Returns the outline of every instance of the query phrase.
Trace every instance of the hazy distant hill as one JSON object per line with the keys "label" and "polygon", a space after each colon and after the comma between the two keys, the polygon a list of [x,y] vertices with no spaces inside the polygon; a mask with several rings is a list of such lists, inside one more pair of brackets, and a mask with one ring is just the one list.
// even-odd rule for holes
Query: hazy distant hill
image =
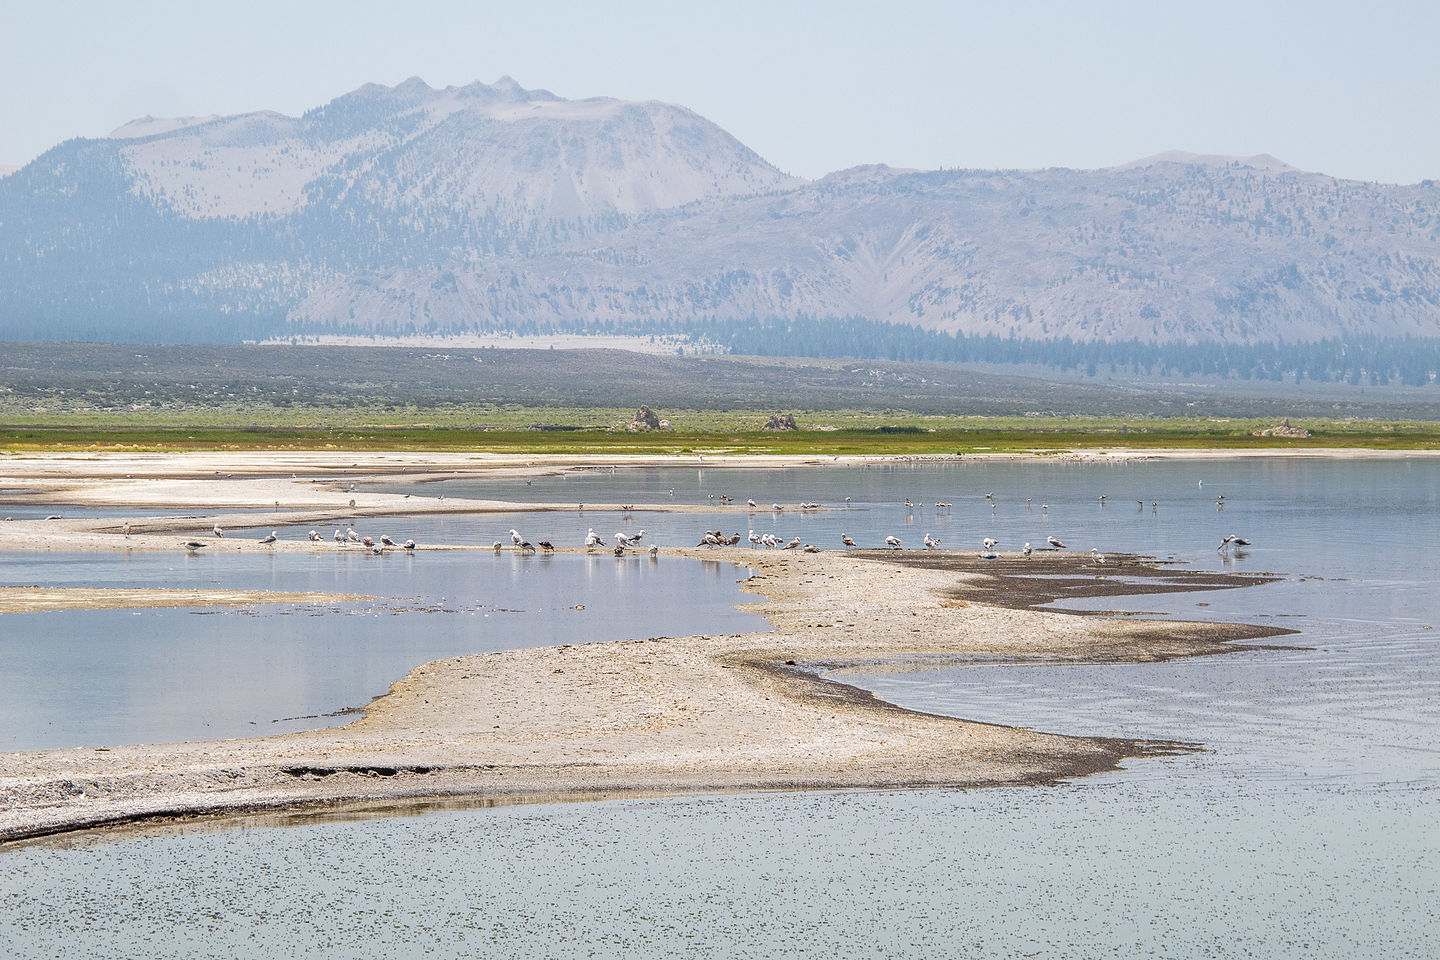
{"label": "hazy distant hill", "polygon": [[902,324],[976,337],[1234,344],[1440,336],[1440,183],[1392,187],[1297,171],[1272,157],[1229,158],[1171,153],[1106,170],[914,172],[867,166],[808,182],[786,176],[711,123],[678,106],[599,99],[568,101],[506,80],[434,91],[416,78],[392,88],[369,85],[295,119],[274,114],[134,121],[105,139],[68,141],[0,182],[0,339],[225,340],[284,332],[392,333],[505,329],[732,331],[758,319],[769,332],[800,320],[808,339],[827,324]]}

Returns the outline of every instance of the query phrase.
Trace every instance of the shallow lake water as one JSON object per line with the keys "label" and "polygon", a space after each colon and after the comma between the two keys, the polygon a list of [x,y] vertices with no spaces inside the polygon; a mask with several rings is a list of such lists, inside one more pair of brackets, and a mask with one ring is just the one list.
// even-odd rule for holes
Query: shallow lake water
{"label": "shallow lake water", "polygon": [[59,553],[0,553],[0,582],[64,586],[287,590],[368,595],[375,601],[311,605],[259,604],[243,608],[77,610],[0,616],[0,749],[13,750],[255,736],[335,725],[354,719],[334,712],[361,707],[422,662],[464,654],[551,644],[689,634],[697,623],[727,633],[769,628],[764,618],[734,608],[751,598],[736,586],[749,572],[733,564],[668,558],[505,554],[482,552],[385,553],[338,549],[315,554]]}
{"label": "shallow lake water", "polygon": [[[998,535],[1006,548],[1053,533],[1075,547],[1171,556],[1203,568],[1278,573],[1282,581],[1247,589],[1105,600],[1099,605],[1160,616],[1255,621],[1301,631],[1266,643],[1299,646],[1145,665],[975,666],[842,678],[915,708],[1052,730],[1203,742],[1203,752],[1127,762],[1126,770],[1046,788],[695,797],[449,811],[416,817],[148,837],[70,849],[19,849],[0,854],[0,926],[16,956],[522,956],[1431,957],[1440,938],[1440,646],[1440,461],[1260,461],[1094,464],[972,464],[827,471],[731,471],[723,492],[764,502],[807,499],[853,504],[807,517],[755,517],[813,539],[940,531],[948,546]],[[677,471],[618,472],[611,500],[642,502],[679,484]],[[710,516],[636,514],[656,542],[680,542],[711,525]],[[524,519],[531,538],[597,527],[586,515],[542,514]],[[518,522],[472,516],[474,542],[486,542]],[[1220,554],[1214,545],[1232,531],[1255,540],[1247,554]],[[708,500],[711,470],[685,495]],[[951,516],[935,516],[934,499],[953,501]]]}

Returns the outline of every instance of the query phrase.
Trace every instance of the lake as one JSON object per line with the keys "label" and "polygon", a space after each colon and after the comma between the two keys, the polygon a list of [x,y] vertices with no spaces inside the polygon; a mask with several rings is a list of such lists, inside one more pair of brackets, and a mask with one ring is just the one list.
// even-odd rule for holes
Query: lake
{"label": "lake", "polygon": [[[296,825],[142,837],[109,844],[8,850],[0,880],[0,926],[16,956],[586,957],[590,956],[1351,957],[1429,956],[1440,939],[1440,656],[1440,460],[1272,460],[1086,463],[972,463],[774,471],[662,470],[596,475],[586,497],[641,503],[671,489],[697,503],[714,491],[764,502],[852,503],[814,514],[635,514],[656,542],[682,542],[709,526],[775,529],[836,546],[841,529],[871,542],[891,531],[914,543],[926,531],[967,550],[996,535],[1007,549],[1054,534],[1074,547],[1169,556],[1202,568],[1276,573],[1281,581],[1251,589],[1103,601],[1104,606],[1178,617],[1266,622],[1302,631],[1274,642],[1300,646],[1144,665],[986,665],[844,678],[905,706],[1056,731],[1203,741],[1203,753],[1130,761],[1124,770],[1047,788],[711,796],[454,810],[350,822],[295,817]],[[521,516],[531,537],[611,533],[620,513],[595,524],[587,513]],[[454,529],[482,544],[516,524],[511,517],[466,517]],[[573,480],[543,477],[514,495],[536,502]],[[1231,532],[1254,541],[1247,552],[1214,549]]]}

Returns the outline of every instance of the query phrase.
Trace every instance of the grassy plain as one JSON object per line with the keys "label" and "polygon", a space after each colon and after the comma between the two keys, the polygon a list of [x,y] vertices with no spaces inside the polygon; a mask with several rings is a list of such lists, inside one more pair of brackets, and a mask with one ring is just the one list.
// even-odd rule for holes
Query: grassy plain
{"label": "grassy plain", "polygon": [[[451,450],[569,454],[674,454],[721,452],[803,455],[964,453],[1106,448],[1319,448],[1440,449],[1440,388],[1378,392],[1340,387],[1294,387],[1293,397],[1247,393],[1245,384],[1214,385],[1052,381],[935,364],[738,357],[676,357],[602,351],[447,350],[373,347],[149,346],[102,344],[0,344],[0,451],[255,449]],[[674,431],[630,434],[623,427],[643,402],[672,423]],[[1313,433],[1306,439],[1254,436],[1284,419]],[[768,415],[793,412],[801,429],[792,433],[762,430]]]}
{"label": "grassy plain", "polygon": [[1350,448],[1440,450],[1440,423],[1408,421],[1293,419],[1291,424],[1312,431],[1309,438],[1255,436],[1255,432],[1274,425],[1274,420],[1218,418],[1109,418],[1087,417],[999,418],[872,413],[863,411],[800,411],[798,431],[761,430],[767,415],[753,411],[672,411],[676,430],[660,432],[629,432],[620,427],[635,411],[538,409],[413,411],[360,409],[339,411],[202,411],[164,415],[141,412],[74,414],[19,418],[0,415],[0,451],[25,452],[80,450],[145,451],[290,449],[423,450],[550,454],[636,454],[743,453],[789,455],[961,454],[1099,449],[1115,446],[1139,449],[1206,448],[1240,450]]}

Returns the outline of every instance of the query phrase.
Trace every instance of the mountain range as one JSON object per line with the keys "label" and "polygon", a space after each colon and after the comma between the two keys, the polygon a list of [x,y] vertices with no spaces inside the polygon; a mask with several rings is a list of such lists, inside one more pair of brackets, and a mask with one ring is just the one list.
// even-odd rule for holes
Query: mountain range
{"label": "mountain range", "polygon": [[603,98],[568,100],[509,80],[436,90],[413,78],[393,87],[368,85],[295,118],[273,113],[131,121],[104,138],[69,140],[0,180],[0,339],[204,342],[325,333],[396,335],[485,331],[725,334],[743,351],[747,326],[772,339],[798,329],[812,340],[832,324],[883,338],[886,328],[1030,342],[1248,345],[1440,337],[1440,184],[1384,185],[1304,172],[1268,156],[1237,158],[1170,153],[1107,169],[912,171],[877,165],[846,170],[812,181],[786,175],[714,124],[681,106]]}

